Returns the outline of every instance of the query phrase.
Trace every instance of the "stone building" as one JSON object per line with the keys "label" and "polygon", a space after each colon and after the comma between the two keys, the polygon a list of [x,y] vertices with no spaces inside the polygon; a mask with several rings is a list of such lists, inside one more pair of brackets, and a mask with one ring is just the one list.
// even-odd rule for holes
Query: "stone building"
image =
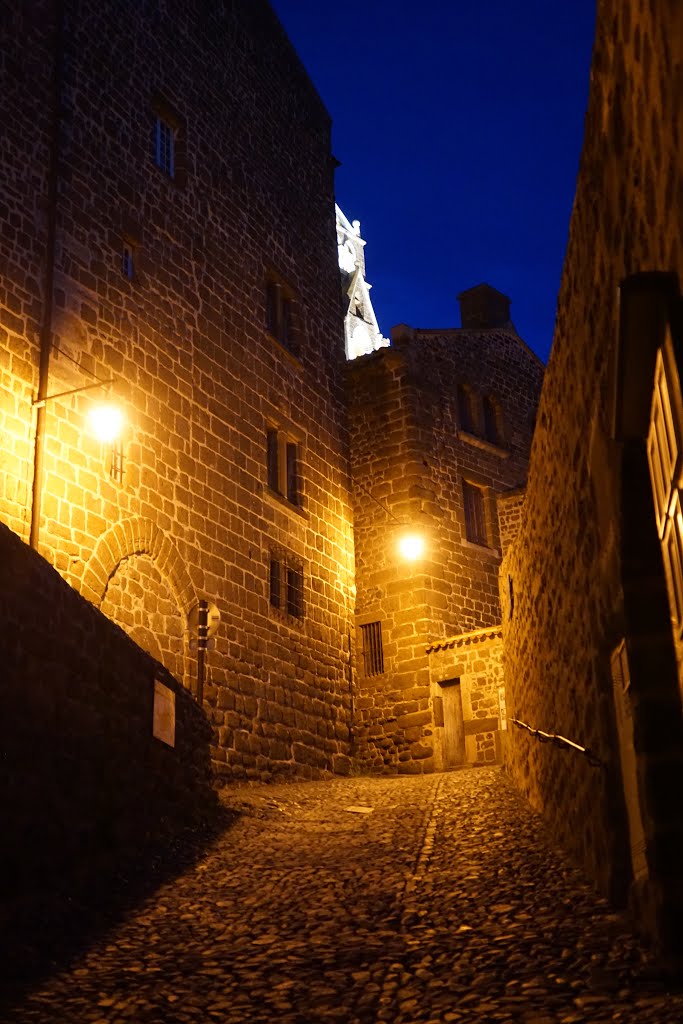
{"label": "stone building", "polygon": [[[213,767],[223,777],[347,770],[353,557],[343,390],[344,337],[340,307],[329,117],[266,0],[145,4],[130,0],[34,0],[11,6],[2,39],[4,83],[0,104],[6,146],[0,168],[0,517],[60,571],[66,579],[193,690],[196,676],[196,610],[201,599],[216,607],[221,621],[206,657],[205,707],[214,728]],[[87,412],[106,393],[125,415],[121,439],[99,442],[88,434]]]}
{"label": "stone building", "polygon": [[620,900],[629,896],[637,918],[679,965],[683,959],[683,814],[683,728],[680,647],[683,602],[681,488],[682,415],[681,380],[681,309],[683,173],[682,140],[683,8],[677,0],[600,0],[584,143],[559,300],[555,335],[542,393],[521,520],[519,494],[508,510],[510,544],[501,571],[508,712],[512,718],[590,749],[593,757],[538,741],[525,729],[510,732],[507,764],[514,780],[547,818],[554,834],[579,858],[602,891]]}
{"label": "stone building", "polygon": [[392,345],[348,363],[356,567],[357,670],[354,697],[354,722],[360,765],[372,770],[415,774],[501,758],[501,727],[505,727],[498,576],[501,543],[495,496],[524,484],[543,367],[517,334],[510,320],[508,298],[486,284],[460,294],[461,328],[442,330],[414,329],[402,325],[392,331]]}

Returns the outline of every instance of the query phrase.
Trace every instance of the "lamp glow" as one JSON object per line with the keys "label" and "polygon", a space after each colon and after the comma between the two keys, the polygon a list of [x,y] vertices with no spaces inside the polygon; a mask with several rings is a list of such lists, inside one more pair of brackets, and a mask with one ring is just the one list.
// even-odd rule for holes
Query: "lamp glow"
{"label": "lamp glow", "polygon": [[399,551],[402,557],[408,561],[415,561],[422,557],[425,547],[425,542],[423,537],[418,534],[405,534],[399,541]]}
{"label": "lamp glow", "polygon": [[100,404],[91,410],[88,417],[90,428],[95,437],[103,443],[110,443],[117,439],[121,432],[123,424],[123,414],[117,406],[110,404]]}

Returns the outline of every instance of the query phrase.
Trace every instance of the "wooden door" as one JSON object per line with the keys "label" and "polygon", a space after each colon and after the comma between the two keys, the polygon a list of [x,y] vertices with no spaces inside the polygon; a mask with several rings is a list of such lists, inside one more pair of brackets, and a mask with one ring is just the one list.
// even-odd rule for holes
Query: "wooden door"
{"label": "wooden door", "polygon": [[630,675],[625,640],[622,640],[612,653],[611,666],[619,743],[623,787],[628,819],[633,876],[636,882],[648,877],[648,865],[646,855],[646,843],[637,777],[637,761],[634,743],[633,713],[630,690]]}
{"label": "wooden door", "polygon": [[647,449],[657,526],[663,557],[669,601],[674,642],[677,656],[680,694],[683,701],[683,506],[683,399],[671,336],[668,330],[665,342],[657,354],[653,395],[647,443]]}
{"label": "wooden door", "polygon": [[444,742],[443,746],[444,768],[453,767],[465,763],[465,744],[463,710],[460,679],[443,681],[439,684],[441,689],[444,725]]}

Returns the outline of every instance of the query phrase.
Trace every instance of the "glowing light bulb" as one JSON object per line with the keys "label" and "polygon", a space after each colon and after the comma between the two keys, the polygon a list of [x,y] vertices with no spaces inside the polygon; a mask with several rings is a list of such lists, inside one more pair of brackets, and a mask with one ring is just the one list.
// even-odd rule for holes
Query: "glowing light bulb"
{"label": "glowing light bulb", "polygon": [[415,561],[423,555],[425,547],[425,542],[423,537],[418,534],[405,534],[399,541],[399,550],[402,557],[408,561]]}
{"label": "glowing light bulb", "polygon": [[123,425],[123,414],[117,406],[110,404],[100,404],[91,410],[88,418],[91,431],[97,439],[104,443],[112,443],[119,435]]}

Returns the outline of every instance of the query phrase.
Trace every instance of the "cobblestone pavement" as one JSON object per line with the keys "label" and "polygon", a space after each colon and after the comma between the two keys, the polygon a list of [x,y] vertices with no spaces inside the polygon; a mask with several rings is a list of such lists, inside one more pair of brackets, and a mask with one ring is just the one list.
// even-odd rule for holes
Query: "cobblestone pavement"
{"label": "cobblestone pavement", "polygon": [[646,964],[623,919],[599,900],[544,836],[539,821],[497,768],[414,778],[368,778],[229,790],[221,797],[240,817],[195,866],[165,885],[65,971],[51,978],[5,1016],[3,1022],[58,1022],[64,1024],[220,1022],[226,1024],[341,1022],[345,1024],[466,1022],[679,1024],[683,1019],[683,994],[670,994],[645,971]]}

